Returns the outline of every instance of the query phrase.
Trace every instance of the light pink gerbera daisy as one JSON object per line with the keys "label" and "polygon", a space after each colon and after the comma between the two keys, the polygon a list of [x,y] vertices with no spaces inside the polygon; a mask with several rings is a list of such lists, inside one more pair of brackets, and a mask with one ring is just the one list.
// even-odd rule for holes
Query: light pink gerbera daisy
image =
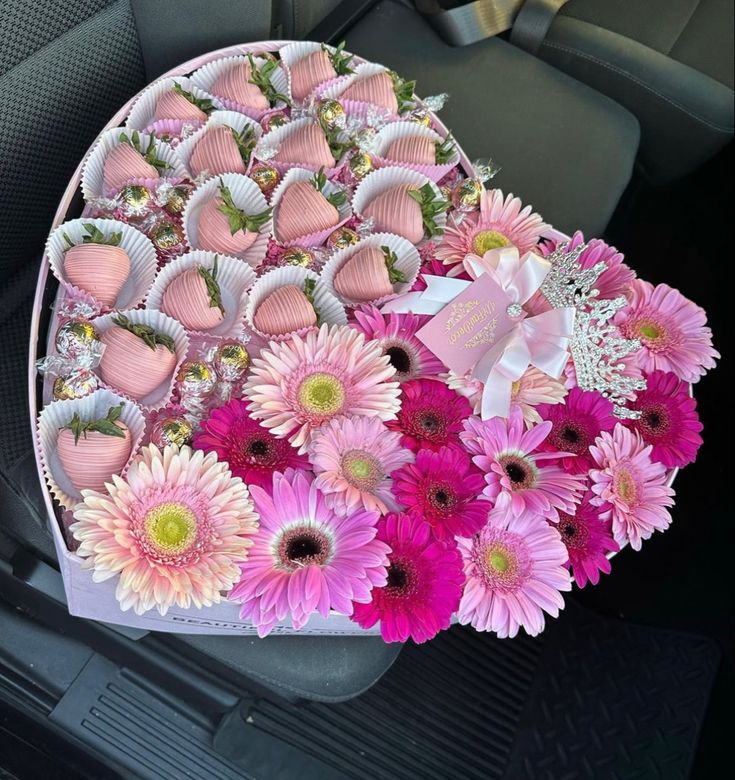
{"label": "light pink gerbera daisy", "polygon": [[[562,382],[549,376],[531,365],[518,380],[512,383],[511,390],[511,407],[517,406],[521,410],[525,423],[528,428],[542,420],[535,407],[543,404],[560,404],[567,395],[567,391]],[[471,373],[461,376],[451,371],[444,376],[448,386],[469,400],[475,414],[479,414],[481,410],[482,396],[484,384],[476,379],[472,378]]]}
{"label": "light pink gerbera daisy", "polygon": [[206,452],[214,451],[219,459],[228,463],[234,475],[240,477],[247,484],[254,484],[268,488],[272,482],[272,476],[275,471],[283,472],[287,468],[310,469],[308,458],[301,456],[284,438],[277,438],[250,416],[247,410],[247,403],[241,400],[231,400],[226,404],[211,411],[208,418],[202,422],[200,430],[194,435],[193,446]]}
{"label": "light pink gerbera daisy", "polygon": [[139,615],[155,607],[163,616],[174,604],[181,608],[210,606],[221,601],[221,591],[228,591],[239,578],[239,563],[247,558],[258,524],[246,485],[239,478],[233,477],[226,464],[218,461],[215,453],[205,454],[187,447],[168,446],[160,451],[154,444],[143,448],[133,461],[124,479],[114,475],[106,493],[84,490],[84,500],[76,506],[71,531],[80,544],[76,553],[83,558],[83,567],[93,570],[93,581],[100,582],[119,575],[116,596],[123,612],[131,608]]}
{"label": "light pink gerbera daisy", "polygon": [[713,347],[711,330],[706,325],[706,314],[702,308],[686,298],[678,291],[663,283],[655,287],[651,283],[638,279],[630,285],[629,305],[617,312],[613,320],[626,338],[638,338],[642,345],[637,354],[642,369],[648,373],[658,370],[673,372],[679,378],[687,382],[697,382],[707,371],[715,367],[715,359],[721,357]]}
{"label": "light pink gerbera daisy", "polygon": [[292,445],[305,452],[312,431],[338,415],[353,414],[389,420],[394,418],[399,408],[400,384],[394,380],[395,370],[377,342],[366,342],[363,334],[349,327],[325,324],[318,330],[310,330],[303,336],[294,336],[287,342],[272,342],[255,360],[243,392],[250,402],[248,408],[254,418],[258,419],[278,437],[288,436]]}
{"label": "light pink gerbera daisy", "polygon": [[390,429],[400,431],[402,435],[401,444],[415,452],[423,448],[435,451],[444,446],[459,447],[459,434],[462,430],[464,420],[472,414],[469,401],[447,387],[443,382],[431,379],[416,379],[403,383],[401,387],[400,409],[395,420],[390,420],[387,424]]}
{"label": "light pink gerbera daisy", "polygon": [[698,450],[702,443],[701,431],[703,427],[696,411],[697,405],[695,399],[690,396],[689,385],[671,373],[655,371],[646,378],[647,386],[645,390],[639,391],[635,400],[627,405],[632,409],[637,410],[640,414],[639,418],[625,420],[625,424],[638,431],[645,443],[653,446],[651,454],[652,460],[659,462],[668,468],[682,467],[695,461]]}
{"label": "light pink gerbera daisy", "polygon": [[558,458],[563,469],[574,474],[583,474],[595,465],[588,449],[602,431],[612,431],[618,420],[613,414],[613,403],[595,391],[583,391],[577,387],[569,392],[564,405],[540,405],[537,410],[542,419],[552,423],[552,430],[540,446],[540,450],[555,453],[572,453]]}
{"label": "light pink gerbera daisy", "polygon": [[539,634],[545,627],[544,611],[556,618],[565,604],[561,592],[571,590],[571,577],[565,565],[568,558],[567,551],[556,528],[534,512],[526,511],[516,516],[510,512],[495,509],[491,514],[488,522],[478,534],[470,539],[458,538],[457,542],[464,561],[464,569],[467,580],[458,611],[458,620],[462,625],[470,624],[479,631],[495,631],[500,638],[514,638],[522,626],[531,637]]}
{"label": "light pink gerbera daisy", "polygon": [[443,240],[436,250],[436,257],[448,265],[461,263],[467,254],[474,254],[482,257],[488,250],[514,245],[518,249],[520,256],[531,250],[537,245],[542,233],[547,227],[540,215],[533,213],[530,206],[523,207],[521,201],[510,193],[507,197],[498,189],[482,192],[480,212],[467,215],[459,222],[450,217],[446,226]]}
{"label": "light pink gerbera daisy", "polygon": [[430,526],[418,517],[390,514],[378,523],[378,539],[390,545],[389,561],[386,586],[373,588],[370,603],[355,604],[352,619],[365,629],[380,621],[381,636],[387,642],[405,642],[410,637],[415,643],[422,643],[432,638],[440,631],[449,627],[452,615],[459,605],[464,577],[461,557],[453,540],[449,544],[438,541],[433,535]]}
{"label": "light pink gerbera daisy", "polygon": [[424,376],[435,376],[446,369],[443,364],[416,336],[416,332],[432,318],[427,315],[418,315],[410,313],[394,313],[383,315],[376,307],[372,306],[354,312],[355,319],[350,325],[363,333],[367,341],[374,340],[378,342],[383,353],[389,357],[390,362],[396,370],[396,379],[403,381]]}
{"label": "light pink gerbera daisy", "polygon": [[[589,269],[603,261],[607,267],[598,278],[594,286],[598,291],[598,299],[613,299],[627,294],[630,285],[636,277],[635,272],[623,262],[624,256],[614,247],[610,246],[600,239],[595,238],[588,241],[586,248],[579,256],[578,261],[582,269]],[[547,256],[557,249],[564,241],[558,242],[552,239],[548,239],[540,244],[540,251],[543,256]],[[576,231],[566,247],[566,252],[571,252],[586,242],[583,233]]]}
{"label": "light pink gerbera daisy", "polygon": [[241,603],[241,617],[251,620],[261,637],[266,636],[277,622],[289,616],[296,630],[302,628],[316,610],[326,618],[332,609],[351,616],[354,602],[369,603],[372,587],[386,585],[389,546],[376,538],[378,513],[360,509],[347,516],[338,516],[329,507],[309,475],[298,470],[285,474],[274,474],[272,492],[253,486],[252,495],[261,524],[248,558],[241,566],[241,578],[230,594],[230,599]]}
{"label": "light pink gerbera daisy", "polygon": [[316,485],[325,495],[328,503],[338,514],[347,514],[360,507],[383,514],[397,508],[391,489],[390,473],[413,460],[413,453],[400,445],[401,434],[388,430],[383,422],[376,418],[342,416],[332,420],[314,432],[309,449],[310,457],[316,476]]}
{"label": "light pink gerbera daisy", "polygon": [[438,539],[449,539],[455,536],[471,536],[485,524],[491,506],[486,499],[480,498],[484,485],[483,475],[473,465],[468,455],[461,450],[444,447],[437,451],[421,450],[417,453],[415,464],[407,464],[392,474],[394,495],[397,501],[405,507],[407,512],[426,520],[431,524],[434,533]]}
{"label": "light pink gerbera daisy", "polygon": [[554,465],[540,465],[545,460],[559,457],[559,453],[537,452],[551,431],[551,423],[542,423],[526,431],[520,411],[513,408],[508,419],[497,417],[483,421],[471,416],[466,422],[464,430],[460,437],[464,445],[473,457],[473,461],[485,475],[486,484],[484,492],[499,510],[508,508],[516,517],[527,511],[534,512],[553,521],[558,520],[558,510],[573,514],[575,505],[581,498],[583,483],[581,475],[571,475]]}
{"label": "light pink gerbera daisy", "polygon": [[608,554],[620,550],[619,546],[613,539],[610,520],[601,520],[599,508],[590,505],[591,495],[588,491],[573,515],[560,512],[559,522],[555,525],[567,550],[569,558],[567,565],[571,570],[576,584],[582,589],[588,582],[594,585],[598,584],[601,573],[610,574],[611,566]]}
{"label": "light pink gerbera daisy", "polygon": [[601,507],[600,518],[605,519],[612,518],[613,537],[621,547],[628,541],[635,550],[640,549],[643,540],[647,539],[657,530],[664,531],[671,524],[671,516],[666,508],[673,505],[674,490],[666,484],[667,475],[665,465],[651,461],[651,445],[646,445],[639,433],[619,423],[611,433],[603,432],[590,451],[599,469],[591,469],[590,474],[594,496],[589,503]]}

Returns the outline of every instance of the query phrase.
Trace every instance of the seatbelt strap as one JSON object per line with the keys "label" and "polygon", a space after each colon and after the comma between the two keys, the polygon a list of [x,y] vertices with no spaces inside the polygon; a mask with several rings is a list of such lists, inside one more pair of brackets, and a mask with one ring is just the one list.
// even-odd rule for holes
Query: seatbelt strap
{"label": "seatbelt strap", "polygon": [[465,46],[496,35],[511,28],[518,12],[524,0],[479,0],[451,9],[443,9],[437,0],[415,0],[416,9],[423,14],[444,41],[453,46]]}
{"label": "seatbelt strap", "polygon": [[513,25],[510,38],[511,43],[533,54],[537,53],[556,15],[567,0],[526,0],[519,12]]}

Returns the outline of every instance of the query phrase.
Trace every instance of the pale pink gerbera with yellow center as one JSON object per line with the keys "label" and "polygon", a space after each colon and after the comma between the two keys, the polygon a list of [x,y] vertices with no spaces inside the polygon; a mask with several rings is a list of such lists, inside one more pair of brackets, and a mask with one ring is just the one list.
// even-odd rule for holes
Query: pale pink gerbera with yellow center
{"label": "pale pink gerbera with yellow center", "polygon": [[288,436],[292,445],[305,453],[312,431],[340,415],[357,415],[385,420],[394,419],[399,408],[399,383],[394,381],[395,369],[377,341],[365,341],[364,335],[349,327],[325,324],[318,330],[311,330],[303,336],[294,336],[287,342],[272,342],[255,360],[243,393],[250,401],[248,408],[253,418],[257,419],[277,437]]}
{"label": "pale pink gerbera with yellow center", "polygon": [[612,433],[603,432],[589,451],[599,468],[590,470],[593,496],[589,503],[601,507],[600,517],[604,520],[612,518],[612,528],[615,541],[622,546],[628,541],[635,550],[639,550],[643,540],[648,539],[656,530],[665,531],[672,520],[667,508],[673,505],[674,490],[666,484],[668,470],[660,463],[656,463],[651,460],[652,445],[646,445],[640,435],[618,423]]}
{"label": "pale pink gerbera with yellow center", "polygon": [[[549,376],[531,365],[518,380],[512,383],[510,402],[512,407],[518,407],[522,413],[527,429],[542,420],[535,407],[544,404],[560,404],[568,393],[562,382]],[[480,414],[484,384],[468,374],[461,376],[451,371],[443,376],[448,386],[469,400],[475,414]]]}
{"label": "pale pink gerbera with yellow center", "polygon": [[379,418],[343,417],[333,419],[314,433],[309,450],[309,457],[316,475],[316,485],[325,495],[328,504],[339,514],[347,514],[359,507],[382,513],[398,508],[391,490],[390,474],[414,459],[413,453],[401,446],[401,433],[390,431]]}
{"label": "pale pink gerbera with yellow center", "polygon": [[511,194],[505,197],[500,189],[482,192],[480,212],[465,216],[459,223],[450,218],[445,229],[444,237],[435,254],[446,266],[462,262],[467,254],[474,254],[481,257],[489,250],[515,245],[521,255],[533,249],[537,244],[543,231],[548,227],[538,213],[533,213],[530,206],[523,207],[521,201]]}
{"label": "pale pink gerbera with yellow center", "polygon": [[240,578],[239,563],[245,560],[258,524],[248,490],[242,480],[232,476],[226,463],[217,461],[216,454],[169,446],[161,450],[152,445],[143,448],[131,465],[125,477],[113,476],[107,493],[83,490],[84,499],[75,509],[71,531],[80,544],[77,553],[84,559],[83,566],[92,570],[95,583],[119,576],[116,595],[123,611],[131,609],[140,615],[155,607],[163,615],[174,605],[182,608],[210,606],[221,601],[221,592],[228,592]]}

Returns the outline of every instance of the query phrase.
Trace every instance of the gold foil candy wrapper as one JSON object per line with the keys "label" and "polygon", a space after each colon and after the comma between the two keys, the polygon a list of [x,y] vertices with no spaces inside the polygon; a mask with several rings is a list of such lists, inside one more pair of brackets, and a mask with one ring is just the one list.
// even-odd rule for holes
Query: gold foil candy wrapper
{"label": "gold foil candy wrapper", "polygon": [[429,112],[423,109],[417,109],[408,115],[409,120],[421,125],[431,128],[432,122],[431,116]]}
{"label": "gold foil candy wrapper", "polygon": [[151,442],[160,447],[170,445],[183,446],[191,443],[193,432],[193,425],[186,417],[173,414],[162,418],[155,423],[151,431]]}
{"label": "gold foil candy wrapper", "polygon": [[280,177],[278,171],[273,167],[263,163],[256,163],[252,168],[249,175],[259,188],[263,194],[268,194],[275,188],[279,181]]}
{"label": "gold foil candy wrapper", "polygon": [[98,379],[96,375],[87,369],[81,368],[73,370],[67,377],[57,376],[53,383],[52,393],[55,400],[70,400],[84,397],[90,394],[98,388]]}
{"label": "gold foil candy wrapper", "polygon": [[291,247],[286,250],[282,256],[281,261],[282,264],[307,268],[311,267],[315,259],[313,254],[306,249],[299,247]]}
{"label": "gold foil candy wrapper", "polygon": [[95,347],[99,342],[99,335],[96,329],[90,322],[83,320],[71,320],[62,324],[58,329],[55,336],[55,344],[57,352],[64,357],[71,359],[77,359],[88,353],[94,351]]}
{"label": "gold foil candy wrapper", "polygon": [[276,111],[266,115],[261,121],[261,125],[266,133],[273,129],[283,126],[289,123],[290,119],[283,111]]}
{"label": "gold foil candy wrapper", "polygon": [[215,387],[217,379],[214,369],[204,361],[186,361],[181,366],[176,376],[176,387],[182,398],[189,396],[200,398],[209,395]]}
{"label": "gold foil candy wrapper", "polygon": [[183,228],[177,223],[169,221],[163,221],[154,227],[151,232],[150,237],[157,249],[164,251],[169,251],[180,245],[184,245],[185,239]]}
{"label": "gold foil candy wrapper", "polygon": [[165,208],[169,213],[176,214],[180,214],[184,211],[190,192],[188,188],[180,186],[174,186],[171,190],[168,196],[165,204]]}
{"label": "gold foil candy wrapper", "polygon": [[351,172],[356,178],[360,179],[367,175],[373,168],[373,163],[371,155],[365,151],[357,151],[350,157],[349,164],[349,168]]}
{"label": "gold foil candy wrapper", "polygon": [[242,379],[250,366],[250,356],[246,347],[242,342],[235,340],[229,340],[221,343],[214,352],[213,364],[218,377],[225,382],[236,382]]}
{"label": "gold foil candy wrapper", "polygon": [[356,231],[343,226],[331,233],[326,240],[327,247],[331,249],[337,250],[346,248],[355,244],[359,241],[360,237]]}
{"label": "gold foil candy wrapper", "polygon": [[153,196],[149,189],[142,185],[134,184],[130,184],[123,187],[120,191],[118,197],[121,203],[122,210],[129,216],[142,216],[153,204]]}
{"label": "gold foil candy wrapper", "polygon": [[325,130],[331,130],[337,128],[344,128],[346,124],[346,114],[344,108],[340,102],[334,99],[327,98],[317,102],[316,113],[317,117],[320,123]]}
{"label": "gold foil candy wrapper", "polygon": [[451,201],[454,208],[461,212],[470,212],[479,209],[482,194],[484,190],[483,184],[477,179],[471,178],[459,180],[454,187],[451,194]]}

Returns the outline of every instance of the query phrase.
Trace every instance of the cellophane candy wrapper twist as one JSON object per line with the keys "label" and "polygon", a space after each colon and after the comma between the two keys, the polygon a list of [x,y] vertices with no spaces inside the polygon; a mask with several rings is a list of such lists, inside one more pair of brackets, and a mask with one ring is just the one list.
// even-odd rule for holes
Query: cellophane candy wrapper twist
{"label": "cellophane candy wrapper twist", "polygon": [[[572,586],[596,585],[622,547],[635,549],[671,524],[676,470],[693,462],[703,439],[692,389],[717,359],[704,311],[673,288],[640,279],[618,250],[595,237],[561,235],[515,195],[492,188],[492,163],[472,164],[434,112],[447,96],[418,99],[413,81],[336,48],[315,43],[266,44],[200,57],[200,67],[154,82],[132,103],[132,125],[104,131],[82,169],[86,202],[82,216],[54,228],[47,255],[59,287],[43,371],[45,407],[38,418],[39,455],[50,490],[66,505],[66,543],[98,585],[112,579],[120,613],[167,615],[171,609],[207,609],[228,600],[262,637],[278,627],[300,630],[316,617],[353,622],[354,633],[379,630],[384,640],[425,642],[455,621],[505,637],[542,632],[547,616],[557,617]],[[144,280],[145,295],[130,296]]]}

